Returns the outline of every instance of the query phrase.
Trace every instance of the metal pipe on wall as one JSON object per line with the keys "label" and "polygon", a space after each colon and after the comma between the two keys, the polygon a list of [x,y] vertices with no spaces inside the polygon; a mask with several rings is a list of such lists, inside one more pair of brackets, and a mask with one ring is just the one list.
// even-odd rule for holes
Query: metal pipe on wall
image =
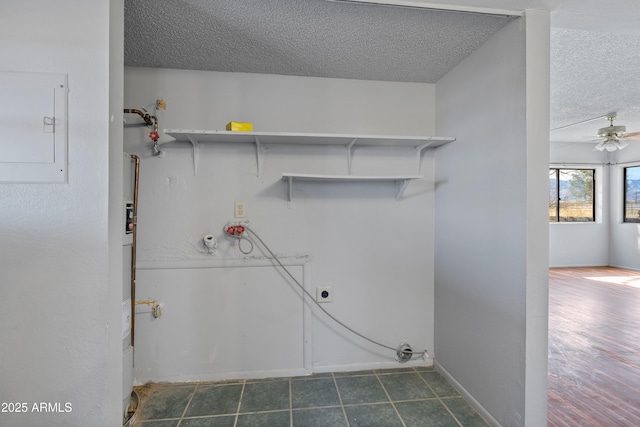
{"label": "metal pipe on wall", "polygon": [[154,126],[154,130],[158,131],[157,130],[156,126],[157,120],[156,116],[151,115],[148,113],[138,109],[124,109],[124,113],[127,114],[137,114],[144,120],[146,125],[149,126]]}
{"label": "metal pipe on wall", "polygon": [[132,300],[131,309],[131,346],[134,346],[135,320],[136,283],[135,285],[136,275],[136,254],[137,232],[137,220],[138,198],[139,179],[140,159],[138,155],[130,155],[135,162],[134,179],[133,206],[133,228],[132,239],[133,237],[131,252],[131,302]]}

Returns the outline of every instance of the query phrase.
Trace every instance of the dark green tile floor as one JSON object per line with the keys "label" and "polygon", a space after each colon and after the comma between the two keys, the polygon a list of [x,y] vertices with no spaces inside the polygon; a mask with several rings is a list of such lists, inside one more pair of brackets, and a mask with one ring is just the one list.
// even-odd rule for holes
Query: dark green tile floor
{"label": "dark green tile floor", "polygon": [[411,427],[428,426],[457,427],[461,426],[486,427],[485,421],[470,407],[450,384],[433,368],[426,367],[339,373],[319,374],[305,377],[178,384],[156,384],[136,388],[141,400],[135,427],[359,427]]}

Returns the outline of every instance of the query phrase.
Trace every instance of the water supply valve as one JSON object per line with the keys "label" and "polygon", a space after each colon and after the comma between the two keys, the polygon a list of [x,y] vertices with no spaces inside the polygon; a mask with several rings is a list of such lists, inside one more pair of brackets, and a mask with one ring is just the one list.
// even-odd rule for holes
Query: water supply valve
{"label": "water supply valve", "polygon": [[245,232],[245,226],[240,224],[235,225],[231,224],[232,225],[228,224],[225,228],[225,231],[228,235],[240,238],[241,237],[242,237]]}
{"label": "water supply valve", "polygon": [[[249,255],[253,250],[254,246],[252,241],[248,236],[248,221],[242,222],[228,222],[223,228],[224,236],[233,241],[234,245],[237,244],[237,247],[240,252],[245,255]],[[246,247],[242,249],[241,245],[244,241]]]}

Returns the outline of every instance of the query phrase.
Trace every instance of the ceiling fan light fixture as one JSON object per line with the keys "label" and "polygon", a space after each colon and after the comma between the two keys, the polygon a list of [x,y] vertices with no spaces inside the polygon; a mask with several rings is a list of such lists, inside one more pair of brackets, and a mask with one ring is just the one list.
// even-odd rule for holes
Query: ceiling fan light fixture
{"label": "ceiling fan light fixture", "polygon": [[606,115],[584,120],[578,122],[552,129],[551,132],[586,123],[605,117],[610,122],[608,126],[600,128],[597,132],[598,136],[601,140],[595,145],[594,150],[612,152],[623,149],[629,145],[626,139],[635,140],[640,140],[640,132],[626,133],[626,126],[612,124],[617,117],[617,112],[611,112]]}
{"label": "ceiling fan light fixture", "polygon": [[626,130],[626,126],[617,125],[613,125],[613,122],[616,118],[616,113],[610,113],[606,116],[609,122],[609,126],[598,129],[598,136],[604,139],[593,148],[600,151],[605,150],[609,152],[613,152],[617,150],[621,150],[630,144],[625,139],[627,135]]}
{"label": "ceiling fan light fixture", "polygon": [[597,144],[594,148],[595,150],[613,152],[617,150],[621,150],[630,144],[623,140],[617,140],[614,138],[607,138]]}
{"label": "ceiling fan light fixture", "polygon": [[617,144],[616,143],[612,141],[607,141],[609,142],[605,143],[604,148],[609,152],[613,152],[617,150],[618,148]]}

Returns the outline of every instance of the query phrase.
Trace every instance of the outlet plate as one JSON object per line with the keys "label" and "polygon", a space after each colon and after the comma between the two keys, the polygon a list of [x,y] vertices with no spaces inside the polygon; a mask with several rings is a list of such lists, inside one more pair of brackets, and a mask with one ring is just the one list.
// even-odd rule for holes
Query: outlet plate
{"label": "outlet plate", "polygon": [[234,204],[234,217],[237,218],[245,218],[246,216],[245,203],[244,201],[236,201]]}
{"label": "outlet plate", "polygon": [[332,286],[328,285],[323,285],[325,286],[318,286],[316,289],[316,301],[319,303],[332,302],[333,300],[333,293]]}

